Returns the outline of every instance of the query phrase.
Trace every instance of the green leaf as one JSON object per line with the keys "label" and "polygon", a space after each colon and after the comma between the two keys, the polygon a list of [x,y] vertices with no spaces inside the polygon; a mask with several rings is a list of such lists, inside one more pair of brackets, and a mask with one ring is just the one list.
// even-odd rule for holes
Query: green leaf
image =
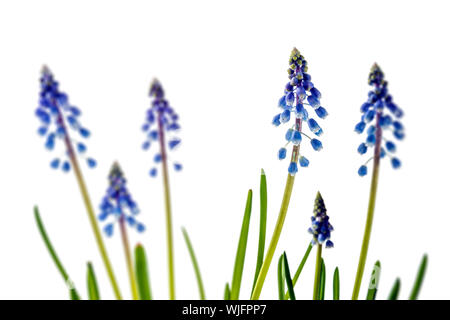
{"label": "green leaf", "polygon": [[224,300],[230,300],[230,295],[231,295],[229,283],[226,283],[224,295]]}
{"label": "green leaf", "polygon": [[267,186],[266,177],[265,173],[263,169],[261,169],[260,188],[260,224],[259,235],[258,252],[255,272],[253,284],[252,289],[252,293],[258,277],[263,262],[265,246],[266,229],[267,213]]}
{"label": "green leaf", "polygon": [[36,223],[45,245],[49,253],[57,268],[64,280],[66,284],[69,288],[69,292],[71,300],[79,300],[81,299],[72,282],[61,262],[58,257],[56,252],[53,247],[49,238],[46,231],[40,216],[39,210],[37,206],[34,207],[34,212]]}
{"label": "green leaf", "polygon": [[334,272],[333,281],[333,300],[339,300],[340,298],[340,282],[339,271],[338,267],[336,267]]}
{"label": "green leaf", "polygon": [[412,291],[410,295],[409,300],[417,300],[422,284],[425,275],[427,264],[428,258],[426,254],[424,254],[420,265]]}
{"label": "green leaf", "polygon": [[190,239],[187,232],[183,227],[182,229],[183,235],[190,255],[194,269],[197,280],[200,297],[201,300],[206,300],[205,295],[204,288],[200,271],[198,264],[193,247],[192,246]]}
{"label": "green leaf", "polygon": [[322,262],[321,267],[320,281],[319,294],[319,300],[324,300],[325,296],[325,290],[326,274],[326,270],[325,265],[323,257],[321,261]]}
{"label": "green leaf", "polygon": [[88,294],[89,300],[100,300],[100,297],[96,278],[94,270],[92,265],[90,261],[87,264],[87,282]]}
{"label": "green leaf", "polygon": [[[294,288],[296,284],[300,275],[307,260],[312,249],[312,247],[311,243],[310,243],[302,259],[292,280],[292,281]],[[285,300],[289,299],[289,292],[286,292],[285,296]]]}
{"label": "green leaf", "polygon": [[399,278],[398,277],[395,281],[390,293],[388,297],[388,300],[397,300],[398,298],[399,293],[401,285],[401,282]]}
{"label": "green leaf", "polygon": [[381,270],[381,266],[380,261],[376,261],[373,268],[369,284],[366,300],[375,300],[378,288],[380,275]]}
{"label": "green leaf", "polygon": [[278,277],[278,286],[279,300],[285,300],[284,294],[285,290],[285,272],[283,255],[281,255],[278,261],[278,267],[277,271]]}
{"label": "green leaf", "polygon": [[240,289],[243,271],[246,251],[248,235],[250,220],[252,205],[252,190],[249,190],[246,205],[238,246],[236,256],[232,280],[230,300],[238,300],[239,298]]}
{"label": "green leaf", "polygon": [[141,244],[137,244],[135,248],[135,269],[136,279],[138,290],[140,300],[152,300],[152,296],[150,284],[150,280],[148,272],[148,268],[145,250]]}
{"label": "green leaf", "polygon": [[[291,300],[296,300],[295,295],[294,288],[293,290],[293,285],[290,273],[289,266],[286,253],[284,252],[283,256],[284,266],[284,272],[287,286],[289,294]],[[281,292],[284,293],[284,290]]]}

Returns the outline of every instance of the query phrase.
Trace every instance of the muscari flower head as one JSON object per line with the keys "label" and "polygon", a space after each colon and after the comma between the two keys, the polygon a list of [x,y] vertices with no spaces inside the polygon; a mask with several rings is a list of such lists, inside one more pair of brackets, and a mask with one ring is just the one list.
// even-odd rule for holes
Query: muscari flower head
{"label": "muscari flower head", "polygon": [[[147,137],[141,148],[145,150],[150,149],[151,145],[157,143],[164,143],[164,148],[167,149],[172,150],[179,146],[181,139],[175,135],[179,131],[180,127],[178,123],[179,116],[177,115],[164,96],[164,91],[160,83],[157,79],[154,79],[150,87],[149,95],[152,99],[151,106],[147,111],[146,120],[141,129],[146,133]],[[162,153],[156,153],[153,158],[154,163],[157,164],[162,161]],[[182,169],[182,165],[174,161],[173,166],[176,171],[180,171]],[[157,174],[156,166],[149,170],[150,176],[155,177]]]}
{"label": "muscari flower head", "polygon": [[75,151],[80,156],[86,159],[88,166],[92,168],[96,166],[96,162],[93,158],[85,157],[87,149],[86,145],[81,141],[79,141],[69,136],[68,127],[76,132],[82,140],[90,137],[90,131],[81,125],[80,120],[81,111],[76,107],[70,104],[67,94],[59,90],[59,83],[55,80],[53,75],[48,68],[44,66],[41,73],[40,84],[39,105],[35,112],[35,114],[40,121],[40,125],[37,132],[41,136],[45,139],[45,148],[51,151],[55,149],[57,140],[62,140],[65,146],[64,150],[60,156],[53,159],[50,163],[51,168],[56,169],[60,168],[65,172],[70,171],[70,164],[69,157],[74,156]]}
{"label": "muscari flower head", "polygon": [[[383,158],[387,155],[391,160],[391,164],[394,169],[400,168],[401,164],[400,160],[394,156],[396,149],[396,144],[392,141],[387,139],[382,135],[387,131],[391,131],[393,136],[397,140],[402,140],[405,136],[403,124],[400,121],[403,115],[403,111],[393,102],[392,96],[388,93],[387,82],[384,78],[384,74],[376,63],[371,70],[368,83],[373,87],[369,92],[368,99],[361,107],[362,116],[361,121],[356,124],[355,131],[360,134],[366,131],[367,136],[365,141],[360,144],[357,149],[358,153],[364,155],[370,147],[375,147],[375,157]],[[374,158],[370,158],[367,162],[358,169],[358,174],[364,177],[367,173],[367,163]],[[377,154],[376,149],[377,144],[379,144],[379,154]]]}
{"label": "muscari flower head", "polygon": [[298,170],[297,159],[301,167],[307,167],[310,161],[305,157],[299,154],[299,147],[302,140],[303,136],[310,140],[311,145],[314,150],[319,151],[323,148],[321,141],[315,138],[311,138],[302,132],[302,121],[306,122],[311,132],[317,136],[321,136],[323,131],[317,122],[308,112],[307,106],[311,108],[319,118],[324,119],[328,114],[325,108],[320,105],[321,94],[311,81],[311,76],[307,73],[308,69],[307,62],[295,47],[291,53],[288,72],[289,80],[285,87],[284,93],[277,105],[283,110],[273,118],[272,124],[278,126],[284,123],[289,123],[292,118],[294,123],[285,133],[286,145],[278,151],[278,158],[281,160],[286,158],[286,146],[291,142],[294,147],[293,155],[287,171],[293,176]]}
{"label": "muscari flower head", "polygon": [[312,234],[313,238],[311,242],[312,245],[325,243],[326,248],[330,248],[334,246],[333,242],[330,239],[330,234],[333,230],[332,226],[329,222],[329,218],[327,215],[327,211],[322,197],[319,191],[315,199],[314,210],[314,214],[311,218],[312,222],[312,226],[307,231]]}
{"label": "muscari flower head", "polygon": [[122,218],[130,227],[134,227],[138,232],[142,232],[145,230],[145,226],[141,223],[137,221],[135,217],[139,212],[136,202],[132,198],[126,186],[126,180],[122,171],[118,163],[114,163],[111,169],[108,177],[109,185],[105,195],[100,205],[100,210],[101,212],[97,218],[101,221],[105,221],[110,217],[114,220],[106,224],[103,229],[107,236],[112,236],[114,227],[114,222],[118,221]]}

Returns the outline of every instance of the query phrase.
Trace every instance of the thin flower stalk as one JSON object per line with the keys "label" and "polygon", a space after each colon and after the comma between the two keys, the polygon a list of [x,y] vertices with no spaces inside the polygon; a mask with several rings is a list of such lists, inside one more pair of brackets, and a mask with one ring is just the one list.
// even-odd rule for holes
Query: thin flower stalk
{"label": "thin flower stalk", "polygon": [[313,213],[315,214],[311,218],[312,224],[308,231],[312,236],[311,245],[317,245],[316,265],[314,283],[313,300],[319,300],[320,281],[322,264],[322,246],[324,243],[326,248],[330,248],[334,247],[334,243],[330,239],[331,233],[334,229],[332,225],[329,222],[329,218],[327,214],[327,210],[323,199],[319,191],[315,200]]}
{"label": "thin flower stalk", "polygon": [[[298,164],[301,167],[309,167],[309,161],[306,157],[300,154],[300,146],[303,136],[310,140],[312,148],[316,151],[320,151],[322,147],[321,141],[315,138],[311,138],[302,132],[302,123],[306,122],[310,130],[317,136],[321,136],[323,131],[315,119],[309,115],[305,106],[310,106],[319,118],[324,119],[328,114],[325,108],[320,105],[321,94],[311,81],[311,76],[307,73],[308,69],[307,62],[295,47],[291,53],[288,72],[289,77],[289,81],[286,85],[284,94],[279,101],[279,107],[283,110],[273,118],[272,124],[276,126],[289,122],[292,114],[295,118],[294,125],[286,131],[285,137],[287,145],[292,144],[292,151],[288,168],[288,175],[280,210],[271,240],[268,247],[267,252],[255,284],[251,299],[255,300],[259,299],[263,286],[281,234],[289,205],[295,179],[295,176],[298,171]],[[282,160],[286,158],[287,149],[284,147],[278,151],[278,159]]]}
{"label": "thin flower stalk", "polygon": [[[374,216],[380,165],[380,160],[388,156],[391,160],[391,164],[394,169],[398,169],[401,165],[400,160],[393,155],[396,151],[396,146],[393,141],[384,140],[383,131],[388,130],[392,131],[393,136],[398,140],[402,140],[405,137],[403,124],[398,120],[403,117],[403,112],[393,101],[392,96],[388,93],[387,82],[384,78],[384,75],[379,66],[374,63],[369,76],[369,85],[373,85],[373,90],[369,91],[368,99],[361,107],[362,116],[361,120],[355,127],[355,131],[360,134],[364,132],[368,124],[375,120],[375,124],[368,127],[366,131],[367,135],[366,141],[360,144],[357,149],[358,153],[365,154],[369,147],[374,147],[374,155],[363,165],[359,168],[358,173],[361,177],[367,175],[367,163],[373,160],[372,177],[369,196],[369,201],[364,234],[358,264],[352,296],[353,301],[358,299],[361,284],[366,262]],[[390,111],[390,114],[385,113],[386,109]]]}
{"label": "thin flower stalk", "polygon": [[[152,99],[151,103],[151,107],[147,112],[146,121],[142,127],[142,130],[147,133],[147,139],[142,146],[143,150],[148,150],[153,143],[158,142],[160,152],[154,156],[154,164],[161,164],[165,207],[167,247],[169,288],[169,298],[175,300],[175,274],[173,241],[172,212],[169,179],[169,164],[168,149],[172,150],[178,147],[182,139],[172,135],[180,129],[178,122],[178,116],[165,98],[163,89],[159,81],[154,79],[150,87],[149,95]],[[173,162],[173,167],[175,171],[179,171],[183,168],[179,162]],[[149,173],[151,177],[156,177],[158,171],[156,167],[152,167]],[[155,125],[157,127],[152,129]]]}
{"label": "thin flower stalk", "polygon": [[[72,129],[78,133],[83,138],[89,137],[90,133],[86,128],[82,127],[78,119],[81,113],[78,108],[69,104],[68,97],[65,93],[59,90],[59,83],[55,81],[52,72],[44,65],[41,75],[41,88],[39,106],[36,110],[36,115],[40,121],[41,125],[38,130],[39,135],[46,138],[45,147],[51,151],[55,149],[56,139],[62,139],[65,146],[63,153],[67,159],[55,158],[50,162],[50,166],[54,169],[60,169],[64,172],[69,172],[72,167],[87,211],[90,223],[103,261],[116,298],[121,299],[120,291],[96,220],[92,204],[78,161],[78,156],[84,157],[87,149],[83,142],[75,141],[70,137],[68,128],[65,121],[67,121]],[[96,161],[91,158],[86,158],[87,165],[92,168],[96,166]],[[76,144],[76,150],[73,145]]]}
{"label": "thin flower stalk", "polygon": [[134,228],[140,233],[145,232],[145,227],[141,222],[137,221],[136,217],[140,212],[136,203],[131,196],[127,188],[127,181],[119,164],[115,162],[111,169],[108,177],[109,185],[100,205],[101,212],[98,217],[101,222],[113,219],[104,226],[104,231],[109,238],[113,235],[115,221],[118,223],[124,250],[125,257],[129,278],[132,297],[135,300],[139,299],[136,277],[133,266],[133,260],[129,243],[127,231],[127,226]]}

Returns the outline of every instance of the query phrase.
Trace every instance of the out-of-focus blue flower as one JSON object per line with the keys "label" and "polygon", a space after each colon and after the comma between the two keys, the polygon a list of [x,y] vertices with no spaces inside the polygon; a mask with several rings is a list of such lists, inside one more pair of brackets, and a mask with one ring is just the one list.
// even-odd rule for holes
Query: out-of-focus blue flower
{"label": "out-of-focus blue flower", "polygon": [[[309,128],[315,135],[320,136],[323,132],[323,130],[314,118],[310,117],[305,106],[310,106],[315,112],[318,117],[322,119],[326,118],[328,114],[327,110],[322,106],[320,100],[322,96],[320,92],[311,81],[311,76],[307,73],[308,69],[307,62],[297,49],[293,48],[290,56],[288,73],[289,81],[286,85],[283,96],[279,99],[278,104],[281,110],[272,120],[272,125],[279,126],[283,123],[287,123],[293,120],[295,124],[285,133],[285,138],[288,143],[292,143],[294,148],[290,163],[287,171],[292,175],[296,173],[298,169],[296,161],[302,157],[299,152],[301,141],[303,136],[309,139],[314,150],[318,151],[322,149],[322,144],[318,139],[313,139],[302,133],[302,121],[306,121]],[[277,153],[280,160],[286,158],[286,149],[283,148]],[[306,167],[308,160],[304,158],[305,160],[299,163],[302,167]],[[281,150],[285,150],[281,154]]]}
{"label": "out-of-focus blue flower", "polygon": [[[366,131],[367,136],[365,142],[359,145],[358,150],[359,154],[366,154],[368,147],[374,147],[376,152],[379,147],[380,153],[373,156],[383,158],[387,155],[391,160],[392,167],[395,169],[400,167],[400,161],[391,154],[396,152],[396,146],[394,142],[390,141],[386,141],[383,148],[381,145],[384,133],[392,132],[393,136],[398,140],[402,140],[405,136],[404,132],[404,128],[400,120],[403,115],[403,111],[393,102],[393,98],[388,92],[388,84],[384,77],[383,73],[377,64],[374,64],[369,75],[369,85],[373,86],[369,92],[367,101],[363,103],[360,109],[362,113],[361,121],[356,124],[355,130],[359,135]],[[367,163],[358,169],[358,174],[364,177],[367,173]]]}
{"label": "out-of-focus blue flower", "polygon": [[105,195],[100,205],[100,212],[98,219],[103,222],[110,218],[113,220],[106,224],[103,229],[107,236],[112,236],[115,222],[121,219],[131,227],[135,227],[138,232],[142,232],[145,230],[145,226],[141,223],[137,221],[135,217],[139,212],[138,206],[129,193],[126,184],[126,180],[118,163],[114,163],[108,177],[109,185]]}
{"label": "out-of-focus blue flower", "polygon": [[73,153],[77,152],[79,156],[85,159],[89,167],[94,168],[97,162],[93,159],[84,157],[87,150],[86,145],[72,136],[69,137],[69,128],[78,134],[81,139],[87,139],[90,135],[90,131],[81,125],[80,119],[81,111],[76,107],[70,104],[68,95],[59,89],[59,84],[55,79],[48,67],[44,66],[41,71],[39,101],[35,114],[40,121],[40,125],[38,129],[38,135],[44,137],[46,149],[51,151],[55,149],[58,140],[62,140],[64,147],[64,156],[53,159],[50,163],[50,167],[54,169],[60,169],[64,172],[70,171],[71,166],[67,159],[76,155]]}
{"label": "out-of-focus blue flower", "polygon": [[[142,150],[149,150],[155,142],[159,142],[161,148],[161,143],[164,142],[163,148],[166,150],[174,150],[180,145],[181,139],[175,135],[180,130],[180,126],[178,122],[179,117],[169,103],[165,98],[164,91],[159,81],[154,79],[150,87],[149,95],[151,99],[151,106],[147,111],[145,123],[142,125],[142,129],[146,134],[146,139],[142,145]],[[153,158],[155,164],[159,164],[162,160],[164,162],[162,150],[160,150]],[[151,177],[157,177],[157,170],[155,166],[149,172]],[[272,120],[274,125],[280,125],[280,117],[279,115]],[[179,172],[182,168],[182,165],[178,163],[174,163],[174,169]],[[168,157],[167,152],[165,157]]]}
{"label": "out-of-focus blue flower", "polygon": [[367,175],[367,167],[366,165],[362,165],[358,170],[358,175],[363,176]]}
{"label": "out-of-focus blue flower", "polygon": [[326,248],[334,247],[334,243],[330,240],[331,232],[334,230],[332,226],[329,222],[329,218],[327,215],[327,210],[320,192],[318,192],[315,201],[313,215],[311,218],[312,224],[311,228],[308,229],[308,232],[312,234],[313,238],[311,242],[312,245],[319,244],[325,244]]}

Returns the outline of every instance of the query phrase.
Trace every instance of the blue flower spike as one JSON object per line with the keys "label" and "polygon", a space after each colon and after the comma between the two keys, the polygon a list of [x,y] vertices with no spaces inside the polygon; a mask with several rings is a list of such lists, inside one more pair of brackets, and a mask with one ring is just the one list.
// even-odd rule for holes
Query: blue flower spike
{"label": "blue flower spike", "polygon": [[313,245],[319,244],[320,245],[325,244],[325,248],[330,248],[334,247],[334,243],[330,240],[331,232],[334,230],[332,225],[329,222],[329,218],[327,215],[327,210],[320,192],[318,192],[315,201],[313,215],[311,218],[312,224],[308,231],[312,234],[312,238],[311,243]]}
{"label": "blue flower spike", "polygon": [[[172,151],[176,150],[181,143],[181,139],[175,134],[180,130],[180,126],[178,123],[179,117],[166,99],[163,88],[158,80],[154,79],[151,84],[149,94],[152,99],[150,108],[147,110],[145,123],[141,127],[146,135],[146,140],[142,143],[142,148],[144,151],[151,150],[152,145],[164,143],[164,153],[160,149],[153,157],[153,161],[155,165],[157,165],[164,161],[163,156],[167,157],[166,150]],[[175,171],[181,171],[182,165],[177,162],[173,162],[172,164]],[[157,177],[157,172],[156,168],[152,168],[149,172],[150,177]],[[280,115],[278,118],[273,120],[274,125],[280,125]]]}
{"label": "blue flower spike", "polygon": [[[374,147],[374,156],[358,169],[358,173],[361,177],[367,175],[367,163],[373,159],[376,161],[387,156],[391,159],[391,164],[394,169],[399,168],[401,164],[399,159],[393,156],[397,149],[396,144],[392,141],[384,139],[384,133],[392,132],[393,137],[398,140],[402,140],[405,136],[404,132],[404,128],[400,120],[403,116],[403,111],[393,102],[393,98],[388,91],[388,82],[384,79],[384,75],[379,66],[375,63],[371,70],[368,83],[373,87],[369,92],[367,101],[363,103],[360,109],[362,114],[361,121],[356,124],[355,131],[359,134],[366,132],[367,135],[365,141],[358,146],[357,151],[362,155],[366,154],[369,148]],[[383,148],[382,142],[383,138],[385,141]]]}
{"label": "blue flower spike", "polygon": [[[293,147],[288,170],[289,174],[294,175],[298,170],[297,161],[303,167],[308,167],[309,161],[305,158],[299,160],[300,152],[300,147],[303,137],[309,139],[312,147],[316,151],[322,150],[322,144],[320,140],[311,138],[302,132],[302,121],[306,122],[311,132],[317,136],[322,136],[323,130],[314,118],[310,116],[306,108],[307,106],[314,110],[318,118],[325,119],[328,114],[327,110],[322,106],[320,101],[322,94],[311,81],[311,76],[307,73],[308,69],[308,65],[305,59],[295,47],[290,54],[288,74],[289,81],[286,85],[283,95],[279,100],[278,105],[281,109],[280,113],[274,116],[271,123],[277,127],[283,124],[293,121],[295,124],[286,131],[285,138],[288,144],[292,143]],[[286,149],[283,148],[278,151],[278,159],[282,160],[286,158]]]}
{"label": "blue flower spike", "polygon": [[[41,71],[39,101],[35,114],[40,122],[37,134],[45,139],[45,147],[50,151],[55,150],[59,140],[63,142],[64,146],[63,157],[55,158],[50,162],[50,167],[54,169],[60,169],[64,172],[69,172],[75,157],[75,153],[80,157],[84,159],[90,168],[96,167],[95,159],[86,157],[87,148],[85,144],[77,139],[87,139],[90,135],[90,131],[81,125],[80,120],[81,111],[76,107],[69,103],[68,95],[59,89],[59,84],[55,79],[48,67],[44,66]],[[76,140],[73,136],[69,136],[69,130],[79,135]]]}
{"label": "blue flower spike", "polygon": [[[84,159],[90,168],[96,167],[96,163],[95,159],[88,157],[87,148],[83,140],[88,138],[91,134],[89,130],[83,126],[80,120],[81,116],[81,112],[79,108],[69,103],[68,95],[60,90],[59,85],[49,68],[45,66],[41,70],[39,99],[38,106],[35,113],[40,122],[38,133],[45,141],[45,147],[51,151],[61,148],[60,153],[63,156],[53,158],[50,163],[51,168],[60,170],[64,172],[74,171],[86,210],[100,254],[107,272],[115,297],[120,300],[122,296],[112,268],[112,264],[109,258],[100,232],[87,186],[83,178],[82,171],[78,163],[80,159]],[[105,232],[112,235],[113,229],[113,225],[106,227]]]}
{"label": "blue flower spike", "polygon": [[108,176],[109,184],[105,195],[100,205],[100,212],[98,219],[103,222],[110,220],[105,226],[103,230],[107,236],[113,236],[113,226],[114,222],[125,223],[130,227],[134,228],[139,232],[146,230],[143,224],[137,221],[135,216],[140,212],[136,203],[133,199],[127,188],[127,182],[121,169],[118,163],[116,161],[112,167]]}
{"label": "blue flower spike", "polygon": [[133,299],[138,300],[138,295],[137,282],[134,274],[132,257],[127,232],[126,226],[133,228],[139,233],[145,232],[145,227],[143,223],[137,221],[136,217],[139,213],[138,207],[128,191],[127,186],[127,182],[121,169],[116,161],[112,167],[108,176],[109,184],[105,195],[100,205],[100,212],[98,219],[102,222],[106,222],[103,230],[108,237],[112,237],[114,232],[114,226],[117,221],[125,253],[126,263],[130,277],[130,286]]}
{"label": "blue flower spike", "polygon": [[312,235],[311,246],[317,245],[316,267],[315,270],[314,283],[313,300],[320,300],[319,294],[321,271],[322,266],[323,262],[322,255],[322,247],[325,246],[325,248],[333,248],[334,246],[333,242],[330,239],[333,228],[329,221],[329,218],[327,214],[327,210],[320,192],[318,192],[315,200],[313,213],[315,214],[311,218],[311,226],[307,231]]}
{"label": "blue flower spike", "polygon": [[373,161],[366,222],[353,289],[352,297],[353,301],[358,299],[368,253],[369,244],[374,216],[380,164],[382,159],[386,158],[390,158],[391,165],[395,170],[401,166],[400,160],[392,155],[397,149],[395,143],[386,138],[387,133],[392,132],[394,138],[400,140],[404,138],[404,128],[400,121],[403,115],[403,111],[393,102],[393,98],[388,91],[388,83],[385,79],[382,71],[378,65],[374,64],[371,69],[369,76],[368,82],[371,87],[367,99],[360,108],[362,114],[361,121],[356,124],[355,130],[359,135],[364,133],[367,135],[364,143],[360,144],[357,150],[361,154],[366,154],[369,148],[374,148],[373,154],[357,171],[359,176],[363,177],[368,174],[368,170],[367,166],[369,162]]}

